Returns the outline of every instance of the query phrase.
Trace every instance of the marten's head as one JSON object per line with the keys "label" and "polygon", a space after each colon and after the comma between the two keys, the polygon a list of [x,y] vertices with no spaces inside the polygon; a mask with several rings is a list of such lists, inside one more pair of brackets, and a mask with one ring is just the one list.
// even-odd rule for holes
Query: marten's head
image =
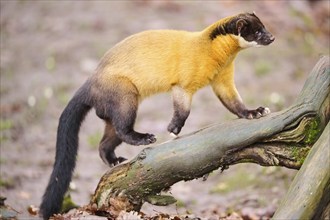
{"label": "marten's head", "polygon": [[226,22],[220,22],[218,26],[211,32],[210,37],[212,41],[221,35],[232,34],[238,41],[240,47],[244,48],[263,45],[268,45],[275,40],[274,36],[268,31],[267,31],[265,27],[258,17],[253,13],[242,13],[224,20]]}

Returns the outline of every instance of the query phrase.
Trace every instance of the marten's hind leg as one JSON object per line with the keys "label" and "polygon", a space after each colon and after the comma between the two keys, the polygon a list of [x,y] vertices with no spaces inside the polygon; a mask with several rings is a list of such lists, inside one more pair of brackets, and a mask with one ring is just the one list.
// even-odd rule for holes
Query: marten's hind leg
{"label": "marten's hind leg", "polygon": [[155,135],[146,133],[141,133],[134,131],[134,125],[137,113],[138,105],[138,92],[135,86],[128,79],[119,77],[113,77],[112,79],[108,79],[106,85],[97,95],[99,97],[99,101],[95,105],[96,113],[100,118],[111,121],[111,122],[114,127],[117,137],[122,140],[122,141],[132,145],[147,145],[155,142],[156,140]]}
{"label": "marten's hind leg", "polygon": [[126,160],[126,158],[121,157],[117,157],[115,153],[115,148],[122,143],[122,140],[117,137],[119,136],[117,136],[114,128],[110,121],[105,121],[106,123],[103,137],[100,142],[99,148],[99,152],[100,156],[104,162],[105,163],[110,166],[113,166],[118,164]]}

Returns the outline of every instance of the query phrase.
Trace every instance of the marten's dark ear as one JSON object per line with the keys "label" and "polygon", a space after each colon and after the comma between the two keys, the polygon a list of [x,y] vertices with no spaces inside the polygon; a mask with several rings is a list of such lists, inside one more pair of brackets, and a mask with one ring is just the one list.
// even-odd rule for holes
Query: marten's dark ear
{"label": "marten's dark ear", "polygon": [[243,19],[239,19],[236,23],[236,26],[237,30],[239,36],[241,32],[241,31],[243,28],[247,23],[247,21]]}

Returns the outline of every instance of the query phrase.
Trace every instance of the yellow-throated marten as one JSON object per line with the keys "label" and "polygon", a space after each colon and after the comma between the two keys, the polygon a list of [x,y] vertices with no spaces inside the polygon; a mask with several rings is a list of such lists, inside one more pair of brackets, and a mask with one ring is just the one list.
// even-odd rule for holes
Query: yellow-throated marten
{"label": "yellow-throated marten", "polygon": [[146,145],[157,141],[153,134],[135,132],[134,127],[139,102],[145,98],[156,93],[171,91],[173,96],[174,110],[173,117],[168,127],[168,131],[177,135],[181,130],[190,112],[191,100],[194,93],[201,88],[210,84],[218,97],[228,110],[242,118],[256,118],[266,115],[270,111],[266,108],[260,107],[255,110],[248,110],[243,103],[235,87],[234,80],[234,60],[238,52],[244,48],[271,44],[275,39],[266,29],[258,17],[253,13],[243,13],[222,19],[200,32],[193,32],[170,30],[155,30],[142,32],[128,37],[116,45],[105,54],[95,72],[76,93],[62,113],[59,122],[56,147],[56,155],[54,167],[40,209],[44,219],[48,219],[53,214],[59,212],[64,195],[68,188],[75,165],[78,146],[78,134],[81,123],[90,109],[94,108],[98,117],[105,121],[105,132],[100,144],[100,156],[108,165],[115,165],[125,160],[123,157],[116,157],[114,150],[122,141],[132,145]]}

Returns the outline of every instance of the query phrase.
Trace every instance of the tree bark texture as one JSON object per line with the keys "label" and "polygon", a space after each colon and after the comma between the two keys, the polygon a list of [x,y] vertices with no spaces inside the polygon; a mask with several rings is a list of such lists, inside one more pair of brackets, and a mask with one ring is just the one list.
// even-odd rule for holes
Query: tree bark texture
{"label": "tree bark texture", "polygon": [[330,124],[329,122],[322,135],[313,147],[306,158],[304,163],[294,179],[285,198],[282,201],[280,206],[273,217],[275,219],[326,219],[323,216],[323,210],[329,205],[330,199],[330,156],[329,138],[330,130]]}
{"label": "tree bark texture", "polygon": [[330,94],[329,90],[330,82],[329,57],[325,56],[320,59],[311,72],[299,96],[293,105],[286,109],[255,120],[238,119],[210,126],[195,132],[155,146],[145,148],[133,159],[125,164],[121,164],[108,171],[101,179],[90,203],[99,210],[108,210],[113,203],[113,198],[125,198],[127,210],[139,210],[145,201],[158,205],[167,205],[175,201],[171,196],[160,196],[161,191],[165,190],[177,182],[199,178],[219,168],[224,169],[231,165],[246,162],[251,162],[266,166],[283,166],[295,169],[299,169],[303,163],[310,149],[317,140],[328,123],[330,116]]}

